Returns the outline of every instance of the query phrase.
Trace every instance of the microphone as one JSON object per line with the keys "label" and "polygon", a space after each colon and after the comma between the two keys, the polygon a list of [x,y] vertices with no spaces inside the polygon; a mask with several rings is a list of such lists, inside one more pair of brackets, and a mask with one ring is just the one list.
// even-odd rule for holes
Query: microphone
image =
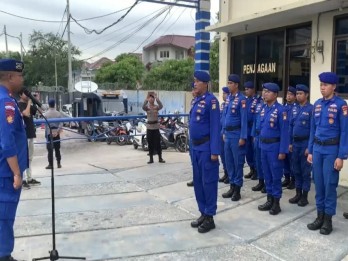
{"label": "microphone", "polygon": [[28,89],[24,88],[23,87],[23,92],[27,97],[31,99],[33,103],[41,108],[42,107],[42,103],[35,98]]}

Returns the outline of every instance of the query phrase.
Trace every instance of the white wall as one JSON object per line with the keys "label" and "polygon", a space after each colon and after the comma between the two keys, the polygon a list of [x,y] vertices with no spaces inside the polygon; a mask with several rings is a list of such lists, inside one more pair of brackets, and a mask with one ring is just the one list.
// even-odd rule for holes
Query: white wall
{"label": "white wall", "polygon": [[[184,57],[183,55],[183,59],[187,58],[187,50],[182,48],[179,48],[171,46],[162,46],[158,47],[155,47],[148,49],[145,51],[143,51],[143,63],[146,64],[150,62],[151,63],[157,61],[163,61],[171,59],[176,59],[176,52],[179,51],[183,51]],[[163,51],[169,51],[169,58],[160,58],[160,52]]]}

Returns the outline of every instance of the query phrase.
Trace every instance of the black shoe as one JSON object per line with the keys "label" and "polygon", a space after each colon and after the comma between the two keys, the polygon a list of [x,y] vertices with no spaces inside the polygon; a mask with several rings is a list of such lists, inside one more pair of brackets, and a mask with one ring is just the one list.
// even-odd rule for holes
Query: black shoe
{"label": "black shoe", "polygon": [[295,189],[295,178],[293,177],[291,177],[290,182],[287,186],[286,188],[290,190]]}
{"label": "black shoe", "polygon": [[206,216],[203,222],[198,228],[198,232],[201,233],[205,233],[210,231],[210,230],[215,228],[215,225],[214,220],[212,216]]}
{"label": "black shoe", "polygon": [[6,256],[4,257],[0,257],[0,261],[18,261],[15,259],[11,256]]}
{"label": "black shoe", "polygon": [[258,177],[256,169],[255,168],[252,176],[251,175],[251,180],[257,180],[258,178]]}
{"label": "black shoe", "polygon": [[231,184],[230,187],[230,189],[226,192],[222,194],[222,197],[225,198],[231,198],[234,192],[234,186],[235,188],[234,184]]}
{"label": "black shoe", "polygon": [[267,201],[263,204],[258,206],[258,209],[261,211],[268,211],[272,208],[273,202],[273,197],[271,195],[267,195]]}
{"label": "black shoe", "polygon": [[261,189],[261,193],[265,194],[266,192],[267,194],[266,187],[267,186],[265,186]]}
{"label": "black shoe", "polygon": [[[30,186],[27,181],[23,181],[22,184],[22,189],[25,189],[26,190],[30,189]],[[0,260],[1,261],[1,258]]]}
{"label": "black shoe", "polygon": [[307,224],[307,228],[310,230],[316,230],[320,229],[323,225],[324,221],[324,214],[325,213],[317,211],[319,212],[317,212],[317,217],[314,222],[313,222],[309,224]]}
{"label": "black shoe", "polygon": [[228,175],[227,177],[224,181],[224,184],[229,184],[230,182]]}
{"label": "black shoe", "polygon": [[44,168],[46,169],[52,169],[52,165],[49,165]]}
{"label": "black shoe", "polygon": [[346,212],[344,212],[343,215],[344,218],[348,219],[348,213]]}
{"label": "black shoe", "polygon": [[191,222],[191,227],[196,228],[197,228],[202,224],[205,219],[205,215],[202,214],[198,219]]}
{"label": "black shoe", "polygon": [[301,198],[298,203],[298,206],[303,207],[309,204],[308,199],[308,191],[303,191],[302,194]]}
{"label": "black shoe", "polygon": [[149,162],[148,160],[147,164],[151,164],[154,163],[153,159],[153,155],[149,155]]}
{"label": "black shoe", "polygon": [[296,195],[292,198],[289,199],[289,203],[293,204],[297,204],[300,200],[302,196],[302,190],[300,189],[296,189]]}
{"label": "black shoe", "polygon": [[219,182],[224,182],[226,178],[227,179],[228,178],[228,174],[226,170],[224,170],[224,176],[220,178],[219,177]]}
{"label": "black shoe", "polygon": [[193,187],[194,183],[193,184],[193,180],[189,182],[187,182],[187,186],[189,187]]}
{"label": "black shoe", "polygon": [[290,177],[285,177],[284,181],[282,183],[282,187],[287,187],[289,185],[290,181]]}
{"label": "black shoe", "polygon": [[324,220],[323,224],[320,229],[320,234],[327,235],[329,235],[332,231],[333,230],[332,225],[332,216],[330,215],[325,214],[324,216]]}
{"label": "black shoe", "polygon": [[274,198],[272,207],[269,211],[269,214],[274,215],[276,215],[280,213],[281,212],[280,203],[280,198]]}
{"label": "black shoe", "polygon": [[254,175],[255,169],[254,168],[250,168],[250,172],[248,174],[244,175],[244,178],[249,179]]}
{"label": "black shoe", "polygon": [[41,182],[38,181],[34,179],[32,179],[28,181],[28,184],[31,185],[41,185]]}
{"label": "black shoe", "polygon": [[231,201],[238,201],[242,198],[241,197],[240,191],[241,187],[236,185],[234,188],[233,194],[231,198]]}
{"label": "black shoe", "polygon": [[252,191],[260,191],[264,188],[265,184],[264,186],[264,180],[262,179],[260,179],[258,184],[256,186],[252,187]]}
{"label": "black shoe", "polygon": [[57,166],[58,168],[62,168],[62,167],[61,163],[58,163]]}
{"label": "black shoe", "polygon": [[164,161],[163,158],[160,157],[159,159],[159,163],[165,163],[165,159]]}

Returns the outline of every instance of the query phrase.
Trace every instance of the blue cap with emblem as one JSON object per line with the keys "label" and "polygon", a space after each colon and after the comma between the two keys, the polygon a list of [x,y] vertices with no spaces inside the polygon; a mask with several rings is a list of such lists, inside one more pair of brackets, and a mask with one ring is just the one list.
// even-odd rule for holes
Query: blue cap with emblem
{"label": "blue cap with emblem", "polygon": [[236,74],[230,74],[228,77],[228,81],[230,81],[236,83],[240,83],[240,77]]}
{"label": "blue cap with emblem", "polygon": [[279,92],[280,88],[279,87],[276,83],[264,83],[263,86],[263,88],[276,93]]}
{"label": "blue cap with emblem", "polygon": [[225,87],[222,88],[223,93],[229,94],[230,92],[229,88],[225,86]]}
{"label": "blue cap with emblem", "polygon": [[198,80],[204,82],[208,82],[210,81],[210,77],[209,73],[208,73],[204,71],[195,71],[194,73],[194,77]]}
{"label": "blue cap with emblem", "polygon": [[291,94],[296,95],[296,88],[292,86],[289,86],[288,88],[288,92],[293,93]]}
{"label": "blue cap with emblem", "polygon": [[24,63],[20,61],[13,59],[0,59],[0,71],[9,71],[22,72],[24,68]]}
{"label": "blue cap with emblem", "polygon": [[245,88],[254,89],[254,85],[252,81],[248,81],[244,83],[244,86]]}
{"label": "blue cap with emblem", "polygon": [[337,84],[338,82],[338,78],[336,74],[331,72],[324,72],[320,74],[319,73],[319,78],[320,82],[331,84]]}
{"label": "blue cap with emblem", "polygon": [[308,86],[307,86],[303,84],[297,84],[296,87],[297,92],[298,91],[302,91],[306,93],[309,93],[309,89]]}

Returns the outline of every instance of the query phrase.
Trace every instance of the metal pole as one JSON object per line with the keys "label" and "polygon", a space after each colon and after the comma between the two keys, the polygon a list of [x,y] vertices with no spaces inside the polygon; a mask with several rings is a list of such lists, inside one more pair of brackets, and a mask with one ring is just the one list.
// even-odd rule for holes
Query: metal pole
{"label": "metal pole", "polygon": [[22,34],[21,32],[19,37],[20,43],[20,49],[21,61],[23,61],[23,49],[22,38]]}
{"label": "metal pole", "polygon": [[4,32],[5,38],[6,52],[6,56],[9,57],[8,45],[7,38],[6,25],[4,25]]}
{"label": "metal pole", "polygon": [[73,102],[72,101],[72,94],[73,90],[72,85],[72,64],[71,49],[71,45],[70,32],[71,34],[70,27],[70,11],[69,0],[67,0],[67,10],[68,22],[67,26],[68,42],[68,85],[69,99],[69,103]]}

